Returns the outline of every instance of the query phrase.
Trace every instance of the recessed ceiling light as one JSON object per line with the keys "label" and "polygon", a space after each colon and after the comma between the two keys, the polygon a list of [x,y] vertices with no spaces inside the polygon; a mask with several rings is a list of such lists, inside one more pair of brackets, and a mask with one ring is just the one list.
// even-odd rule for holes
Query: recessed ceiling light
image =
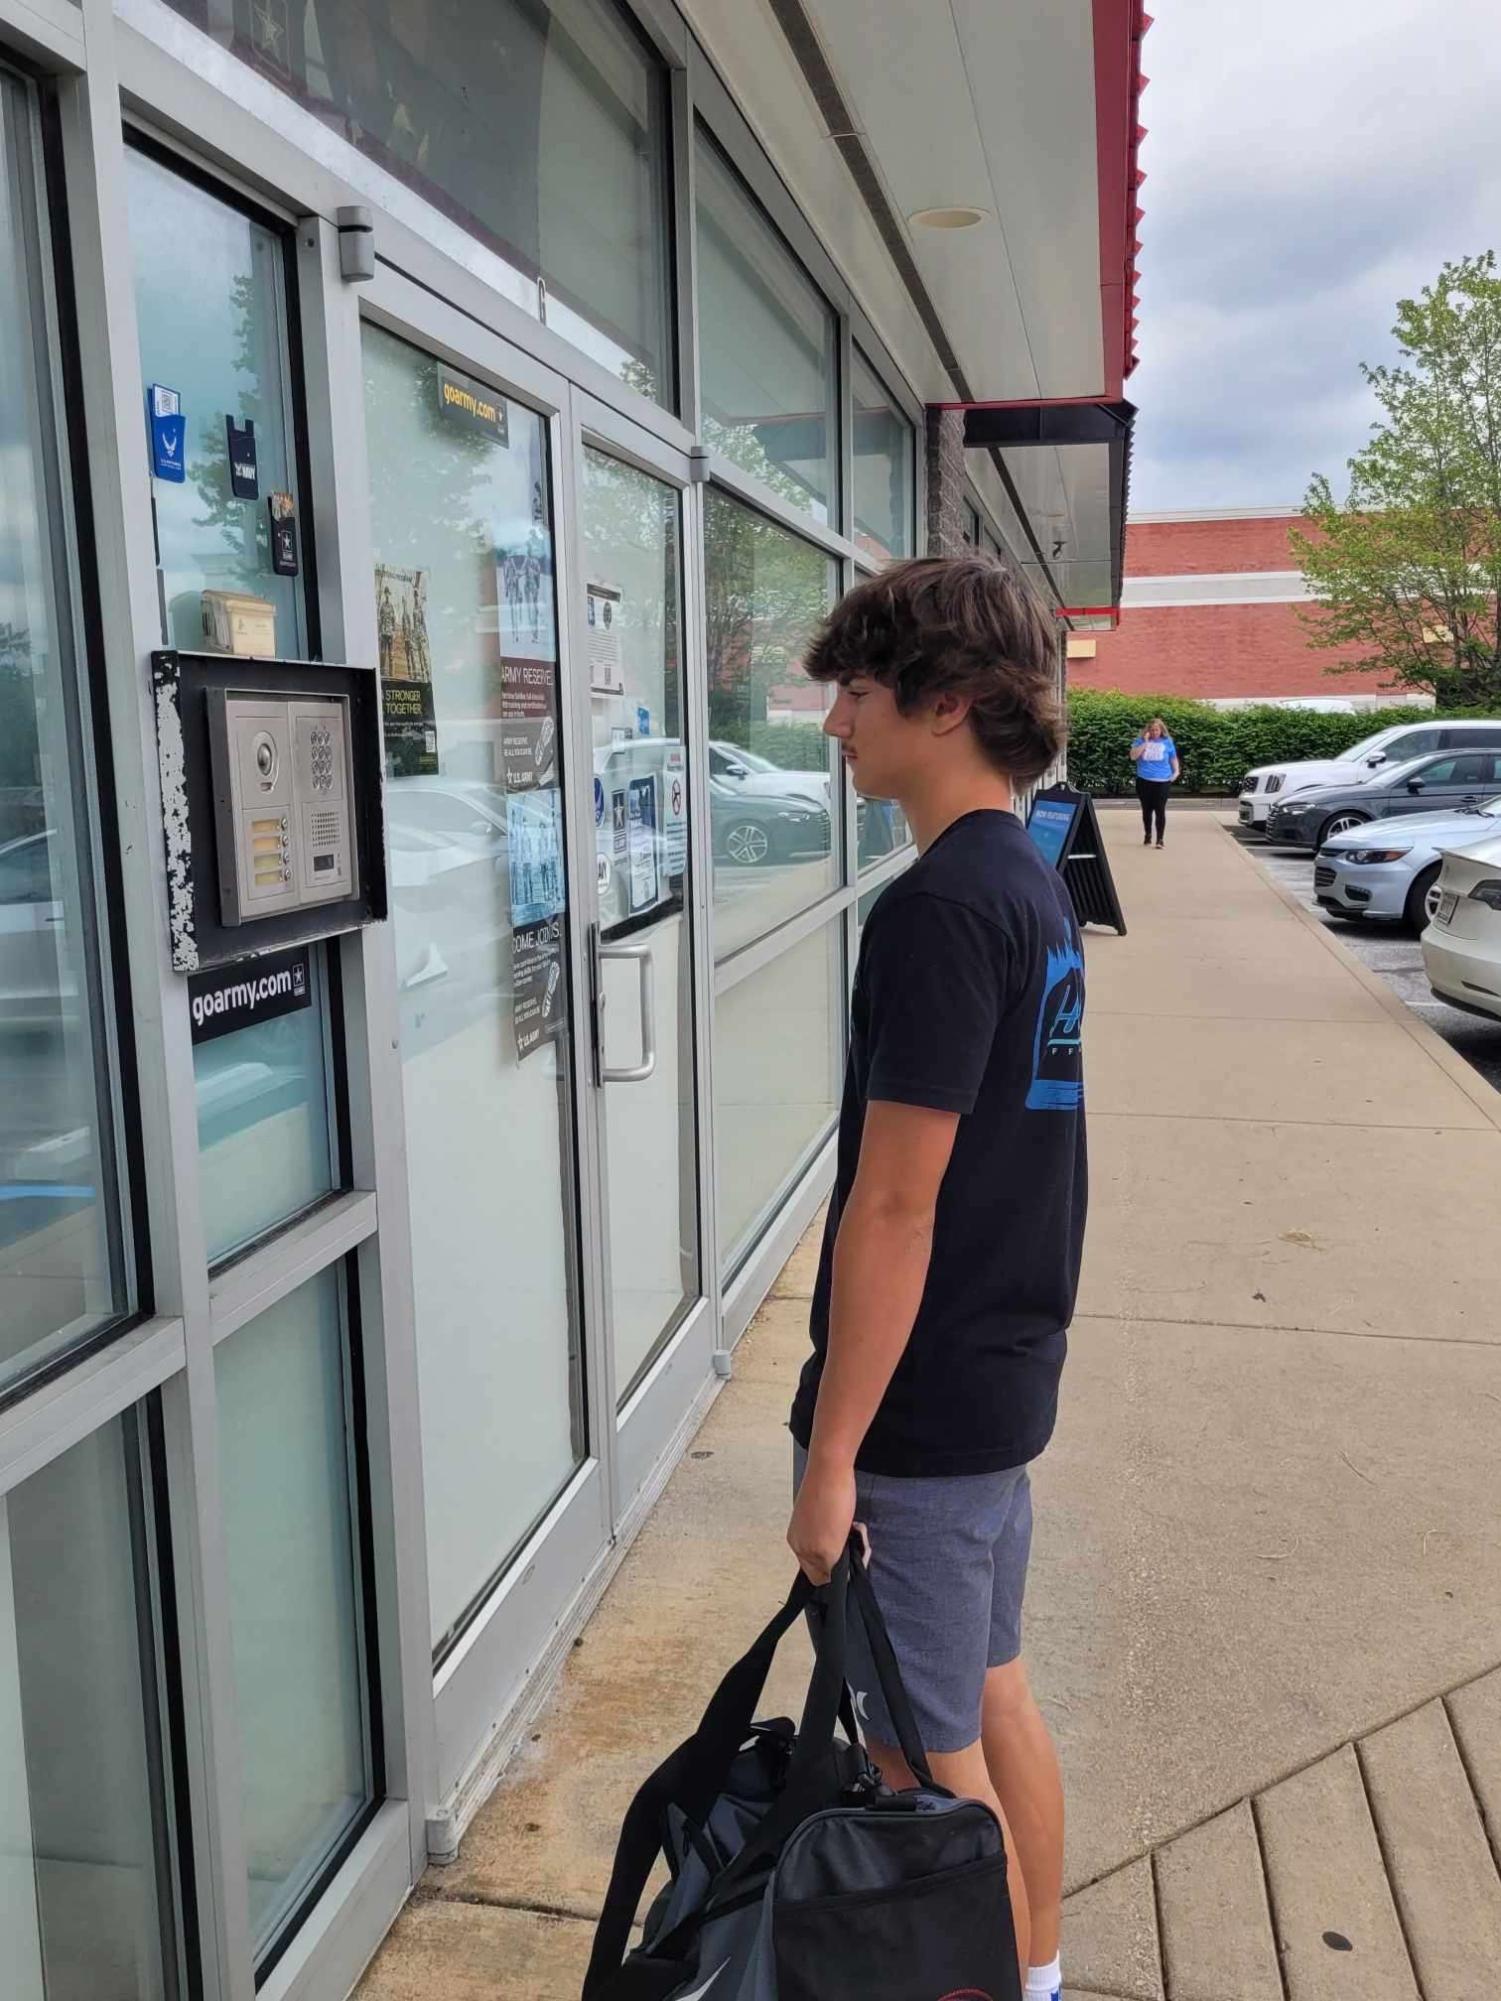
{"label": "recessed ceiling light", "polygon": [[987,219],[988,212],[982,208],[964,205],[929,208],[915,212],[908,217],[911,224],[942,230],[960,230],[974,227]]}

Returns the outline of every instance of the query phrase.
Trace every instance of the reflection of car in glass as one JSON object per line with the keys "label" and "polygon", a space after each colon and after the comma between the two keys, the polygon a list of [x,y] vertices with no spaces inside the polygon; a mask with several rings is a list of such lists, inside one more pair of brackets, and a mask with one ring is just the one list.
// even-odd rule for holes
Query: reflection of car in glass
{"label": "reflection of car in glass", "polygon": [[54,831],[49,829],[0,844],[0,1025],[24,1029],[53,1028],[59,1025],[64,995],[76,998],[76,986],[63,945],[64,907],[54,894]]}
{"label": "reflection of car in glass", "polygon": [[831,819],[828,807],[803,795],[770,793],[746,797],[733,782],[712,776],[709,785],[714,853],[717,859],[746,868],[826,855],[832,846]]}
{"label": "reflection of car in glass", "polygon": [[765,757],[725,740],[711,740],[709,747],[710,775],[730,784],[744,796],[804,797],[827,807],[832,796],[828,768],[813,771],[784,769]]}
{"label": "reflection of car in glass", "polygon": [[[746,869],[828,854],[832,841],[828,780],[826,774],[786,771],[727,742],[710,745],[709,789],[714,856],[719,860]],[[603,789],[605,820],[601,830],[601,852],[607,856],[612,793],[623,790],[631,778],[647,772],[663,773],[667,753],[683,751],[678,739],[634,738],[598,748],[594,755],[595,772]]]}
{"label": "reflection of car in glass", "polygon": [[511,928],[505,792],[480,781],[418,776],[389,780],[385,796],[390,888],[396,919],[397,977],[404,992],[447,981],[478,994],[494,992],[505,978],[509,960],[501,939]]}

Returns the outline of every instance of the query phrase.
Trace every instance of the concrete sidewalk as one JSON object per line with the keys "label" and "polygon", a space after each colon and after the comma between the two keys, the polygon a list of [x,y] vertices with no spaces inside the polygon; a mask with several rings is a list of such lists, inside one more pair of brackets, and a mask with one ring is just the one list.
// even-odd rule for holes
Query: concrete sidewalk
{"label": "concrete sidewalk", "polygon": [[[1064,1756],[1071,1812],[1065,1966],[1072,1992],[1154,2001],[1488,2001],[1501,1991],[1501,1310],[1501,1100],[1276,888],[1213,813],[1176,813],[1164,854],[1140,848],[1134,814],[1102,816],[1131,935],[1090,934],[1087,1045],[1094,1193],[1087,1264],[1057,1440],[1037,1469],[1038,1523],[1026,1649]],[[456,1865],[431,1871],[361,1989],[365,2001],[574,2001],[620,1817],[635,1782],[691,1725],[707,1689],[785,1589],[789,1455],[783,1424],[805,1337],[812,1245],[796,1256],[737,1356],[736,1373],[595,1618],[527,1756],[477,1817]],[[790,1649],[774,1704],[794,1708],[803,1661]]]}

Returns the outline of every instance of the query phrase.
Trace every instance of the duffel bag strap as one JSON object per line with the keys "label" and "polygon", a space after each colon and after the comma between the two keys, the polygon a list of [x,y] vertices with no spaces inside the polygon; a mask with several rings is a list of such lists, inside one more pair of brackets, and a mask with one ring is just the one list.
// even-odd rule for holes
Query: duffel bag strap
{"label": "duffel bag strap", "polygon": [[808,1695],[784,1786],[776,1802],[762,1817],[751,1836],[711,1886],[701,1911],[706,1914],[722,1909],[761,1861],[776,1854],[792,1831],[813,1812],[828,1804],[831,1793],[838,1790],[838,1773],[834,1758],[834,1730],[846,1692],[845,1672],[850,1564],[843,1558],[826,1587],[818,1587],[815,1596],[823,1614],[814,1627],[815,1659]]}
{"label": "duffel bag strap", "polygon": [[881,1690],[898,1738],[898,1744],[911,1771],[925,1789],[946,1795],[946,1790],[933,1777],[895,1653],[866,1566],[859,1537],[851,1538],[850,1555],[851,1591],[869,1643]]}
{"label": "duffel bag strap", "polygon": [[816,1590],[800,1572],[787,1600],[744,1655],[728,1671],[711,1698],[696,1729],[640,1787],[625,1818],[583,1988],[584,2001],[603,1997],[606,1983],[621,1967],[642,1895],[662,1845],[664,1819],[668,1806],[676,1803],[693,1822],[702,1822],[723,1789],[733,1761],[747,1738],[778,1645],[816,1599]]}

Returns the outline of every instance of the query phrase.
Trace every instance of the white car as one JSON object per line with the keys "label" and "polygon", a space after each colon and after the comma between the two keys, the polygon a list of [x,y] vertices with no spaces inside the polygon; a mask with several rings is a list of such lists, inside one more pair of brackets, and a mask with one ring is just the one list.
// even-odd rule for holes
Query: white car
{"label": "white car", "polygon": [[829,808],[831,795],[829,771],[800,771],[784,769],[766,758],[727,741],[711,740],[709,746],[710,773],[745,796],[805,797]]}
{"label": "white car", "polygon": [[77,985],[64,933],[65,911],[55,889],[55,831],[49,829],[0,843],[0,1028],[54,1031],[77,1009]]}
{"label": "white car", "polygon": [[1416,932],[1425,929],[1437,901],[1437,882],[1444,852],[1501,831],[1501,798],[1492,798],[1482,806],[1376,819],[1330,837],[1317,853],[1314,875],[1315,897],[1321,907],[1341,917],[1404,921]]}
{"label": "white car", "polygon": [[1430,983],[1437,997],[1461,1010],[1501,1021],[1501,837],[1493,837],[1464,848],[1446,852],[1438,881],[1436,907],[1423,937],[1423,956]]}
{"label": "white car", "polygon": [[1461,720],[1441,723],[1427,722],[1390,726],[1349,747],[1336,759],[1305,760],[1255,767],[1241,781],[1238,815],[1241,826],[1263,831],[1271,808],[1288,797],[1320,786],[1357,783],[1363,774],[1442,749],[1464,747],[1488,748],[1501,747],[1501,720]]}

